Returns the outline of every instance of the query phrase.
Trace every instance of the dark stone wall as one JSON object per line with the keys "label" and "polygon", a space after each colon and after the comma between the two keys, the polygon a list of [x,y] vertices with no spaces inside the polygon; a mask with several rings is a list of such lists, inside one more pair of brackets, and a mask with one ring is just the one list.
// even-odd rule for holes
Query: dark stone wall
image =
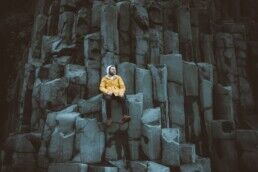
{"label": "dark stone wall", "polygon": [[31,34],[33,22],[35,5],[36,1],[32,0],[18,0],[20,1],[13,0],[1,1],[0,10],[0,59],[1,59],[0,66],[0,129],[1,141],[4,134],[5,130],[8,123],[8,109],[17,100],[15,97],[15,89],[12,89],[17,86],[18,79],[24,66],[25,56],[28,50],[28,45],[31,39]]}

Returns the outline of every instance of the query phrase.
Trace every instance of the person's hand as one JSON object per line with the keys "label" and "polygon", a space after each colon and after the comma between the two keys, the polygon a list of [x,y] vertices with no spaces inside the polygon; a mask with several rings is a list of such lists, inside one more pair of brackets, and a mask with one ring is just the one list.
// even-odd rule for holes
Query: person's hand
{"label": "person's hand", "polygon": [[124,93],[121,93],[120,91],[119,95],[120,97],[124,97]]}
{"label": "person's hand", "polygon": [[119,92],[117,91],[115,91],[113,92],[115,96],[119,96]]}
{"label": "person's hand", "polygon": [[110,91],[107,91],[108,96],[109,95],[111,95],[114,94]]}

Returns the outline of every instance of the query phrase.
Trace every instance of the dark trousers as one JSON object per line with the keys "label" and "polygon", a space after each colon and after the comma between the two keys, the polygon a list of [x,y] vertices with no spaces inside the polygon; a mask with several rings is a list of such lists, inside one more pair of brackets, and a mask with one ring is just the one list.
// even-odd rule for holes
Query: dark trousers
{"label": "dark trousers", "polygon": [[103,96],[106,101],[106,105],[107,117],[109,120],[111,117],[111,101],[113,100],[117,100],[122,106],[122,111],[123,115],[127,114],[126,99],[126,95],[122,96],[124,97],[116,96],[113,94],[112,95],[104,94],[104,96]]}

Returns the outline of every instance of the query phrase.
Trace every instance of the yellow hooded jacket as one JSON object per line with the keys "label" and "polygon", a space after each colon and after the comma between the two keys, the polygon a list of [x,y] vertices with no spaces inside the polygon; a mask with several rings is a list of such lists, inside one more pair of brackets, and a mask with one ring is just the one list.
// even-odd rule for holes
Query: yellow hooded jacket
{"label": "yellow hooded jacket", "polygon": [[124,83],[122,79],[119,75],[115,75],[111,77],[110,77],[107,75],[105,75],[101,80],[100,86],[99,89],[100,91],[107,94],[108,92],[112,92],[115,96],[119,96],[120,94],[120,96],[124,95],[126,89]]}

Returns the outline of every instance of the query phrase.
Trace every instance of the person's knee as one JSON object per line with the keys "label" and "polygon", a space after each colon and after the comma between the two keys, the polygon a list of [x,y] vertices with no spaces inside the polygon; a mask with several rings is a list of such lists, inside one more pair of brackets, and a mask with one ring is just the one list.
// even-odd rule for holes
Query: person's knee
{"label": "person's knee", "polygon": [[110,95],[106,94],[104,94],[103,97],[105,100],[111,100],[112,98]]}
{"label": "person's knee", "polygon": [[125,101],[125,96],[120,97],[122,96],[120,96],[115,97],[117,98],[117,100],[121,101]]}

